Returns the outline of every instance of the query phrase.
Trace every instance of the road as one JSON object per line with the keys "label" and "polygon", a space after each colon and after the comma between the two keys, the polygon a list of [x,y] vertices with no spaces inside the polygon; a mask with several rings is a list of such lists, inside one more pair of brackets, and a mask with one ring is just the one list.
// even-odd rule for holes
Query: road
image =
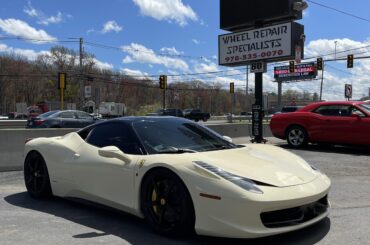
{"label": "road", "polygon": [[286,144],[281,141],[269,141],[299,155],[325,172],[332,179],[332,187],[329,198],[332,206],[330,217],[317,224],[299,231],[263,239],[251,240],[225,239],[196,236],[177,239],[162,237],[152,232],[142,220],[126,214],[85,205],[57,198],[43,201],[32,200],[25,191],[22,178],[22,172],[8,172],[0,173],[0,244],[4,245],[11,244],[123,244],[270,244],[369,244],[370,234],[370,155],[368,148],[333,147],[326,147],[310,146],[303,150],[295,150],[288,148]]}

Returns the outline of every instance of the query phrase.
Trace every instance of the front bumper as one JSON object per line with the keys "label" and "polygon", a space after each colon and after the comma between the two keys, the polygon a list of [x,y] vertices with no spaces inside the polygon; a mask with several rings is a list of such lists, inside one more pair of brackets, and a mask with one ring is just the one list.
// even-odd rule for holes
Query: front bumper
{"label": "front bumper", "polygon": [[[309,183],[301,185],[281,188],[273,187],[260,187],[265,194],[242,193],[238,196],[234,194],[220,193],[221,200],[212,200],[198,196],[200,192],[206,191],[197,189],[197,196],[192,193],[196,215],[196,220],[195,229],[197,234],[221,237],[238,238],[255,238],[274,235],[304,228],[317,222],[325,218],[328,214],[329,202],[325,202],[330,186],[330,181],[325,175],[321,175]],[[313,209],[308,209],[315,203],[320,201],[328,206],[323,210],[318,211],[314,214],[310,213]],[[300,217],[293,211],[302,210],[307,208],[305,217]],[[219,194],[213,192],[209,194]]]}

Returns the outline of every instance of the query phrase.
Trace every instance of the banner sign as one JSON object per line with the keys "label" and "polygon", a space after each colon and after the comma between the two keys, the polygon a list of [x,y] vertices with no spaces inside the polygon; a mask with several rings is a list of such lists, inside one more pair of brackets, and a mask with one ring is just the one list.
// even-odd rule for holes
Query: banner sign
{"label": "banner sign", "polygon": [[[304,33],[303,26],[297,23],[292,22],[246,31],[242,32],[238,32],[222,35],[219,36],[219,65],[230,66],[245,65],[257,61],[272,62],[276,61],[295,60],[295,49],[296,45],[301,44]],[[301,53],[303,59],[303,49]]]}
{"label": "banner sign", "polygon": [[275,67],[274,70],[274,77],[276,81],[291,81],[296,80],[313,79],[317,77],[317,70],[316,66],[314,62],[310,62],[312,63],[304,63],[297,65],[295,65],[295,71],[294,73],[290,73],[289,68],[289,66],[285,66]]}

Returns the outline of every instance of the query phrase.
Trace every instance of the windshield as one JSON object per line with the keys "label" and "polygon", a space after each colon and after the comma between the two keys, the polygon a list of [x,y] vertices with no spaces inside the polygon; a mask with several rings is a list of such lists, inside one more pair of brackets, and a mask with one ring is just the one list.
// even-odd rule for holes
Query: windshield
{"label": "windshield", "polygon": [[360,104],[359,106],[364,110],[365,110],[367,114],[370,114],[370,104]]}
{"label": "windshield", "polygon": [[40,118],[44,118],[49,117],[49,116],[54,114],[58,112],[59,111],[51,111],[44,113],[38,116]]}
{"label": "windshield", "polygon": [[198,152],[236,148],[236,145],[225,140],[218,134],[202,126],[191,122],[179,120],[161,120],[157,121],[153,120],[141,120],[133,123],[133,127],[142,143],[149,154],[173,153]]}

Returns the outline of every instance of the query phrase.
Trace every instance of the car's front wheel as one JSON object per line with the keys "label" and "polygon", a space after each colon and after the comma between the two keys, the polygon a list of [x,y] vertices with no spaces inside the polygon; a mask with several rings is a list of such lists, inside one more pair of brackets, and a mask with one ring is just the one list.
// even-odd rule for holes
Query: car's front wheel
{"label": "car's front wheel", "polygon": [[38,152],[32,151],[34,152],[30,152],[26,158],[24,165],[24,178],[26,187],[28,192],[31,197],[36,198],[42,198],[50,196],[52,192],[51,191],[50,181],[47,167],[43,158]]}
{"label": "car's front wheel", "polygon": [[287,131],[286,135],[287,143],[292,147],[298,148],[307,145],[308,141],[308,138],[307,133],[305,129],[299,126],[291,126]]}
{"label": "car's front wheel", "polygon": [[147,222],[159,233],[170,236],[177,236],[192,233],[194,229],[195,217],[193,203],[186,187],[179,177],[171,171],[163,168],[154,170],[147,175],[142,182],[141,195],[141,207]]}

